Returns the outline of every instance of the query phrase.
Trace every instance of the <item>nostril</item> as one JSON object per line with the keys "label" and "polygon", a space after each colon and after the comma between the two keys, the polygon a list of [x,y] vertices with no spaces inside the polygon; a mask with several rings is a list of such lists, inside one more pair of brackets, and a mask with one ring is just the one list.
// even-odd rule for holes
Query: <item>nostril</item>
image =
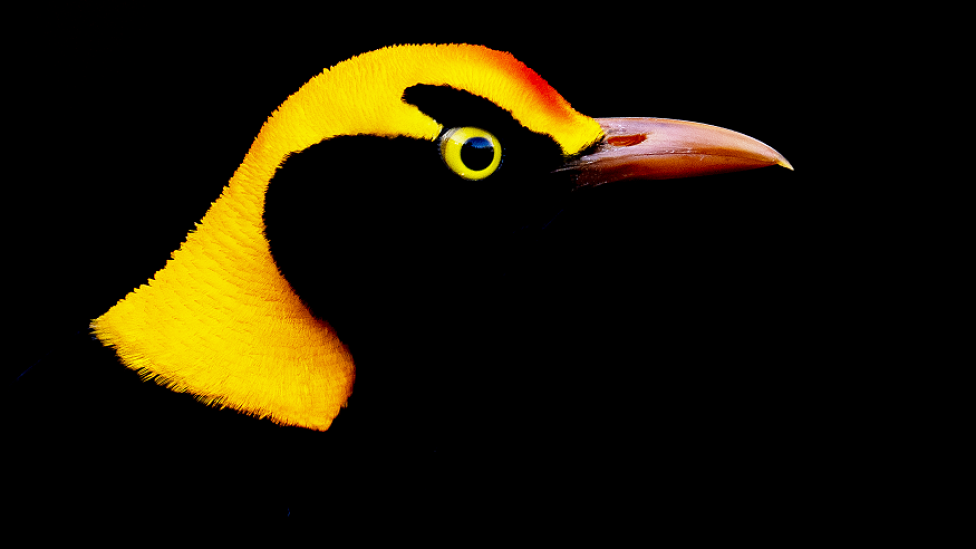
{"label": "nostril", "polygon": [[634,134],[632,135],[617,136],[609,137],[607,140],[608,144],[615,147],[627,147],[636,145],[646,140],[647,136],[644,134]]}

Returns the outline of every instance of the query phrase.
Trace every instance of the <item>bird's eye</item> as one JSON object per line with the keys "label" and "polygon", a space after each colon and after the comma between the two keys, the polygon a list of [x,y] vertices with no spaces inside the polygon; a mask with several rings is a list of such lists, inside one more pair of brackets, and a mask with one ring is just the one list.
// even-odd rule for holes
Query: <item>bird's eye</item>
{"label": "bird's eye", "polygon": [[488,132],[479,128],[471,127],[460,127],[450,129],[442,136],[440,146],[441,156],[449,168],[463,178],[474,181],[483,179],[495,172],[501,163],[502,153],[501,144],[495,136]]}

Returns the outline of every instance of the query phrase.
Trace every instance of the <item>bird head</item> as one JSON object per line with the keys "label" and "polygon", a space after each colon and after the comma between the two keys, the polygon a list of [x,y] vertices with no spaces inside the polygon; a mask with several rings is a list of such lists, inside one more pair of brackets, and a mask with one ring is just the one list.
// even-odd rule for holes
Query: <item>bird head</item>
{"label": "bird head", "polygon": [[[752,138],[721,128],[677,120],[638,118],[593,119],[578,112],[540,76],[508,54],[469,45],[419,45],[384,48],[340,63],[310,80],[271,115],[222,194],[164,268],[91,324],[101,342],[115,348],[122,362],[145,377],[214,405],[227,406],[280,423],[327,430],[352,393],[357,363],[401,362],[400,374],[424,368],[435,340],[458,352],[498,328],[495,315],[463,313],[508,307],[513,266],[532,255],[526,236],[553,219],[565,198],[614,181],[691,177],[789,163],[774,150]],[[424,325],[428,338],[416,339],[416,325]]]}

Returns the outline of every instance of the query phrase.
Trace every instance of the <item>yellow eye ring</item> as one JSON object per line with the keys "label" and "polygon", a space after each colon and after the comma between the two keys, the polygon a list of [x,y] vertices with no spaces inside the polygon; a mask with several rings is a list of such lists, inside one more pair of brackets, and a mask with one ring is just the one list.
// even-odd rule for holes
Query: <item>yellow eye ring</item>
{"label": "yellow eye ring", "polygon": [[464,179],[475,181],[483,179],[495,172],[501,163],[502,155],[502,148],[500,143],[494,135],[482,129],[473,127],[460,127],[450,129],[442,136],[440,146],[441,157],[449,168]]}

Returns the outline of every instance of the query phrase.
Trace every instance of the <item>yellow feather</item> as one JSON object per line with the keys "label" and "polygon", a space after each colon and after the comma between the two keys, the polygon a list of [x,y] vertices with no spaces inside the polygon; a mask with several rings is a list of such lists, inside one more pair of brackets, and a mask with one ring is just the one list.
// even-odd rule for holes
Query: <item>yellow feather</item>
{"label": "yellow feather", "polygon": [[373,134],[435,140],[443,126],[401,99],[404,89],[415,84],[451,85],[494,101],[531,130],[552,136],[567,155],[581,150],[602,136],[597,122],[578,113],[541,78],[508,54],[468,45],[391,47],[358,56],[321,73],[288,98],[265,123],[240,167],[198,225],[163,269],[90,324],[101,343],[114,347],[123,364],[174,390],[190,392],[207,405],[226,406],[280,423],[326,430],[351,395],[355,374],[352,356],[327,323],[313,317],[278,271],[265,238],[262,216],[267,185],[286,156],[337,135]]}

